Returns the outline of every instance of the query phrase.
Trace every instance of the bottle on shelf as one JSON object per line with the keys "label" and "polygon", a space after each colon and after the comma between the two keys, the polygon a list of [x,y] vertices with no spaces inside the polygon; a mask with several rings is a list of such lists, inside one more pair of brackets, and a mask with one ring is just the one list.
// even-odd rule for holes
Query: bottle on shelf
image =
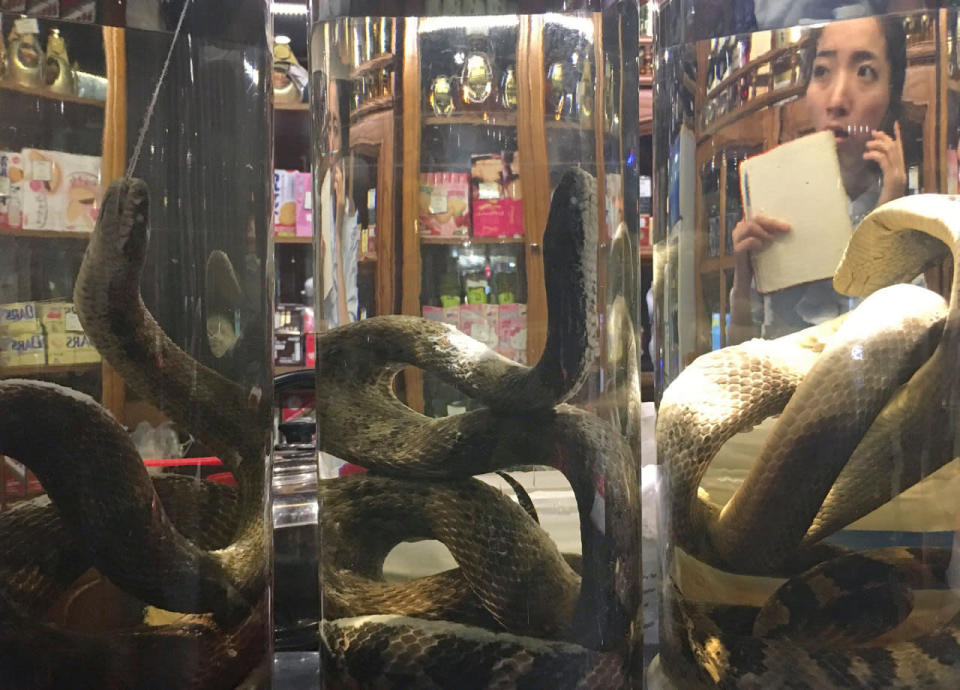
{"label": "bottle on shelf", "polygon": [[455,110],[454,99],[454,86],[450,78],[445,75],[438,75],[432,81],[428,98],[428,102],[435,115],[442,116],[448,116]]}
{"label": "bottle on shelf", "polygon": [[299,63],[290,46],[290,38],[279,34],[275,39],[273,51],[274,60],[273,77],[274,103],[297,103],[302,101],[303,97],[302,86],[305,82],[306,72]]}
{"label": "bottle on shelf", "polygon": [[494,63],[489,38],[489,30],[485,27],[472,27],[468,29],[467,48],[460,79],[460,97],[463,109],[467,111],[480,111],[487,110],[496,99],[494,79]]}
{"label": "bottle on shelf", "polygon": [[40,44],[38,24],[36,18],[29,18],[24,16],[16,20],[8,38],[8,62],[7,71],[10,79],[23,86],[38,88],[43,87],[43,72],[44,54]]}
{"label": "bottle on shelf", "polygon": [[515,65],[509,65],[504,71],[500,88],[500,101],[504,109],[512,111],[517,109],[518,101],[518,85]]}
{"label": "bottle on shelf", "polygon": [[582,69],[576,92],[576,102],[580,123],[583,128],[588,129],[593,128],[593,115],[595,107],[592,61],[586,47],[582,52]]}
{"label": "bottle on shelf", "polygon": [[76,93],[75,71],[70,63],[65,43],[57,28],[53,28],[47,40],[44,79],[48,89],[57,93],[72,95]]}

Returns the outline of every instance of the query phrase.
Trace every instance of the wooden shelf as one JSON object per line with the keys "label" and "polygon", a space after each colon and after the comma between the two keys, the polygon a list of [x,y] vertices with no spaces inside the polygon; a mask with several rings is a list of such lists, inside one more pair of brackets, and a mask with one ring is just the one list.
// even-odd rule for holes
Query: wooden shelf
{"label": "wooden shelf", "polygon": [[294,365],[273,365],[273,371],[274,375],[282,374],[297,371],[304,371],[312,369],[306,366]]}
{"label": "wooden shelf", "polygon": [[450,237],[428,236],[421,236],[420,240],[422,244],[454,245],[477,244],[516,244],[525,242],[525,238],[521,237],[512,238],[494,237]]}
{"label": "wooden shelf", "polygon": [[712,273],[734,268],[737,258],[733,255],[723,255],[725,256],[707,257],[701,259],[699,269],[700,273]]}
{"label": "wooden shelf", "polygon": [[102,362],[96,362],[92,363],[58,365],[32,365],[16,366],[12,367],[8,366],[0,366],[0,377],[34,376],[55,374],[74,373],[80,373],[98,369],[102,366]]}
{"label": "wooden shelf", "polygon": [[0,90],[15,92],[48,100],[70,103],[104,109],[106,101],[97,99],[85,98],[73,95],[56,93],[44,88],[29,87],[10,82],[0,82]]}
{"label": "wooden shelf", "polygon": [[275,110],[288,111],[309,111],[310,103],[301,102],[296,103],[274,103],[273,106]]}
{"label": "wooden shelf", "polygon": [[548,119],[544,121],[547,129],[571,130],[577,130],[587,134],[594,135],[595,131],[592,126],[589,128],[577,121],[563,120]]}
{"label": "wooden shelf", "polygon": [[698,143],[701,143],[725,127],[750,114],[766,106],[800,96],[804,91],[805,85],[801,83],[766,93],[749,100],[741,107],[728,112],[705,127],[698,138]]}
{"label": "wooden shelf", "polygon": [[27,230],[0,226],[0,236],[26,237],[52,239],[67,239],[87,241],[92,233],[86,232],[71,232],[51,230]]}
{"label": "wooden shelf", "polygon": [[312,244],[313,238],[309,236],[288,236],[274,235],[274,244]]}
{"label": "wooden shelf", "polygon": [[392,108],[393,106],[393,95],[370,100],[359,107],[350,114],[351,122],[360,119],[371,113]]}
{"label": "wooden shelf", "polygon": [[448,116],[429,115],[425,116],[422,121],[424,126],[461,125],[493,126],[516,127],[517,123],[516,113],[512,111],[494,111],[490,112],[474,112],[454,113]]}
{"label": "wooden shelf", "polygon": [[749,61],[719,82],[710,88],[706,95],[708,99],[714,97],[730,85],[733,84],[753,69],[765,63],[773,63],[779,58],[791,52],[795,52],[799,53],[811,39],[804,39],[806,40],[793,44],[773,49]]}
{"label": "wooden shelf", "polygon": [[392,53],[385,53],[361,64],[349,72],[349,79],[355,79],[366,73],[378,70],[390,66],[394,63],[395,55]]}
{"label": "wooden shelf", "polygon": [[377,255],[361,255],[358,259],[358,264],[373,265],[377,263],[378,259]]}

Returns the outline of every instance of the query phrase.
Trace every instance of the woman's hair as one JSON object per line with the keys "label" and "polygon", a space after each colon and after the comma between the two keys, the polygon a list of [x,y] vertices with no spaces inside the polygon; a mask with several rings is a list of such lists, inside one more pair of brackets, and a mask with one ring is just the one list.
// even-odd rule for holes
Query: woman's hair
{"label": "woman's hair", "polygon": [[[898,15],[887,15],[882,17],[873,17],[878,23],[885,40],[885,56],[890,68],[889,91],[889,105],[881,126],[882,130],[892,133],[893,123],[901,118],[902,111],[902,96],[907,64],[906,47],[906,33],[903,22],[903,17]],[[816,49],[823,31],[821,26],[810,32],[810,42],[804,77],[808,85],[816,53]]]}

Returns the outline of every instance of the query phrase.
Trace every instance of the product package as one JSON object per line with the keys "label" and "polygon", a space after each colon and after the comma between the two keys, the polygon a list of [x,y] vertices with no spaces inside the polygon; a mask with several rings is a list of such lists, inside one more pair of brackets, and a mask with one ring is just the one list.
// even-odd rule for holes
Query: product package
{"label": "product package", "polygon": [[506,152],[502,154],[488,154],[471,156],[471,223],[473,235],[477,237],[523,237],[523,210],[517,158],[515,152]]}
{"label": "product package", "polygon": [[0,226],[16,229],[22,228],[22,188],[24,180],[24,168],[23,159],[20,153],[4,151],[0,151]]}
{"label": "product package", "polygon": [[420,231],[423,236],[465,236],[469,234],[470,224],[469,208],[470,176],[466,173],[420,173],[419,212]]}
{"label": "product package", "polygon": [[37,306],[35,302],[17,302],[0,305],[0,335],[9,336],[37,333],[41,331],[40,322],[37,317]]}
{"label": "product package", "polygon": [[72,351],[74,363],[79,364],[96,363],[101,361],[101,357],[96,348],[86,335],[82,333],[67,333],[67,338],[66,342],[68,350]]}
{"label": "product package", "polygon": [[23,220],[22,225],[24,229],[70,232],[91,232],[98,217],[101,158],[97,157],[34,149],[23,149],[22,156],[26,174],[22,190],[23,202]]}
{"label": "product package", "polygon": [[295,236],[297,229],[297,171],[274,170],[274,234],[281,236]]}
{"label": "product package", "polygon": [[446,307],[422,306],[422,314],[424,318],[431,320],[449,324],[459,329],[460,327],[460,306]]}
{"label": "product package", "polygon": [[497,348],[499,343],[498,332],[499,310],[498,305],[488,304],[465,304],[460,306],[460,328],[463,332],[493,349]]}
{"label": "product package", "polygon": [[4,335],[0,335],[0,367],[43,366],[46,362],[45,340],[43,334],[39,332]]}
{"label": "product package", "polygon": [[302,237],[312,237],[313,232],[312,209],[312,178],[310,172],[295,172],[296,223],[295,234]]}
{"label": "product package", "polygon": [[521,364],[527,364],[526,350],[527,344],[527,305],[520,303],[512,303],[499,305],[497,332],[498,338],[497,352],[512,360]]}

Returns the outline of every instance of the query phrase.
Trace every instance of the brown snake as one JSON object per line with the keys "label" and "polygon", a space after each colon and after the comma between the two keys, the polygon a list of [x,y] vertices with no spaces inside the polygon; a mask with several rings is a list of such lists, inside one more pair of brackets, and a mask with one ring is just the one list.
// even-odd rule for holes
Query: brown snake
{"label": "brown snake", "polygon": [[[584,382],[596,353],[596,211],[592,177],[576,169],[566,174],[555,192],[544,242],[549,319],[545,354],[533,368],[511,362],[446,326],[411,317],[378,317],[333,330],[319,338],[318,417],[320,448],[370,469],[371,474],[323,483],[320,494],[324,529],[321,581],[328,620],[323,625],[326,668],[340,686],[410,687],[410,655],[417,657],[418,687],[445,687],[440,669],[455,673],[467,658],[484,667],[491,686],[512,687],[539,680],[553,687],[622,687],[639,673],[639,490],[634,459],[619,433],[593,415],[564,403]],[[250,670],[263,643],[265,554],[262,497],[270,401],[198,364],[170,341],[145,309],[137,290],[147,239],[147,190],[141,181],[117,181],[109,189],[77,283],[75,298],[85,329],[102,354],[129,384],[214,450],[238,480],[236,497],[205,490],[193,498],[218,529],[196,529],[183,514],[169,518],[164,507],[185,501],[186,486],[151,482],[123,429],[93,401],[51,384],[7,380],[0,387],[0,451],[21,459],[37,473],[57,508],[23,508],[3,518],[13,525],[30,523],[35,510],[45,511],[37,540],[55,545],[42,554],[43,571],[29,589],[16,584],[38,569],[36,562],[9,563],[0,609],[0,657],[18,669],[19,687],[58,687],[68,669],[80,666],[98,686],[228,687]],[[63,589],[87,563],[145,603],[176,611],[206,614],[205,621],[84,636],[27,622],[44,597]],[[577,498],[584,556],[577,574],[527,513],[471,475],[523,464],[551,465],[564,471]],[[432,371],[487,406],[454,419],[429,419],[404,406],[391,391],[393,376],[406,364]],[[429,537],[445,540],[460,568],[401,586],[379,581],[383,557],[399,541]],[[25,421],[53,413],[72,422],[69,433],[36,440]],[[43,649],[42,663],[16,656],[25,639]],[[198,644],[206,665],[168,663],[186,654]],[[418,640],[397,657],[383,640]],[[385,621],[366,617],[389,612],[401,617]]]}
{"label": "brown snake", "polygon": [[[954,197],[922,194],[894,201],[870,213],[857,229],[836,272],[833,283],[844,294],[869,297],[849,315],[774,341],[751,341],[699,357],[665,390],[658,417],[657,444],[664,461],[670,545],[724,570],[761,575],[786,575],[820,559],[820,541],[886,502],[954,457],[958,416],[956,350],[960,324],[958,253],[960,246],[960,205]],[[868,633],[851,631],[885,606],[905,615],[912,607],[912,594],[896,599],[888,587],[871,584],[871,575],[896,580],[904,570],[935,563],[920,580],[903,580],[906,587],[945,588],[945,565],[937,553],[898,551],[840,557],[787,581],[760,612],[738,613],[719,626],[683,593],[683,569],[673,570],[665,596],[667,668],[693,687],[956,687],[960,682],[960,629],[956,622],[890,637],[882,636],[904,618],[894,616]],[[747,478],[725,507],[713,506],[696,490],[712,458],[727,439],[774,414],[780,415]],[[931,292],[909,285],[886,286],[912,279],[946,252],[952,250],[955,269],[949,304]],[[823,600],[825,590],[848,602],[816,625],[795,622],[813,616],[810,602]],[[787,621],[784,634],[775,636],[763,620]],[[882,607],[868,597],[878,593],[888,598]],[[833,639],[830,628],[846,631]]]}

